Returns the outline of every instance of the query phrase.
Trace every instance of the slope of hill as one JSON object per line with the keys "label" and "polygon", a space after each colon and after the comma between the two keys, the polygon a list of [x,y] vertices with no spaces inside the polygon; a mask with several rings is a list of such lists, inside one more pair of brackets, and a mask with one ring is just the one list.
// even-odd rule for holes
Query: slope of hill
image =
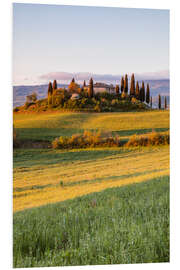
{"label": "slope of hill", "polygon": [[[21,85],[19,86],[13,86],[13,107],[19,106],[24,104],[26,99],[26,96],[32,93],[32,92],[36,92],[38,96],[38,99],[43,98],[47,96],[47,93],[48,85],[30,85],[26,86]],[[157,98],[158,94],[169,97],[170,93],[170,91],[169,80],[147,80],[146,79],[145,84],[148,83],[150,84],[150,88],[151,94],[153,98],[154,105],[157,106]],[[63,87],[67,88],[68,85],[66,84],[58,84],[58,87]],[[168,97],[167,102],[169,105],[169,99]]]}

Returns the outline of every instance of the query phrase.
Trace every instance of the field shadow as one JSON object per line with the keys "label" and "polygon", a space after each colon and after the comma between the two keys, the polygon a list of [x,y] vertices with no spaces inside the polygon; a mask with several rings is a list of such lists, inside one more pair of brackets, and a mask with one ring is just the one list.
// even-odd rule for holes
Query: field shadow
{"label": "field shadow", "polygon": [[67,163],[65,162],[71,163],[85,161],[90,161],[109,157],[112,158],[117,155],[122,153],[133,151],[128,149],[117,148],[113,149],[114,148],[110,148],[108,149],[93,149],[71,150],[66,150],[62,151],[62,150],[40,149],[15,149],[14,151],[14,155],[13,159],[14,163],[14,168],[16,168],[21,167],[22,169],[27,167],[38,166],[53,165],[60,163]]}

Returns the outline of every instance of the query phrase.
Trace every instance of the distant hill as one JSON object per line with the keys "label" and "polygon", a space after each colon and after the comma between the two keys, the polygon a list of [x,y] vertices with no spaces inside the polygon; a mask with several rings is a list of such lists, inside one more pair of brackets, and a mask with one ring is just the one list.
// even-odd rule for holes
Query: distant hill
{"label": "distant hill", "polygon": [[[32,93],[32,92],[36,92],[37,94],[38,99],[41,99],[46,97],[47,96],[47,92],[48,86],[47,84],[43,85],[27,85],[13,86],[13,107],[20,106],[24,104],[26,100],[26,96]],[[68,85],[64,84],[58,84],[58,87],[63,87],[67,88]]]}
{"label": "distant hill", "polygon": [[[27,85],[29,86],[23,85],[17,86],[13,86],[13,107],[19,106],[24,104],[26,99],[26,96],[32,93],[32,92],[36,92],[39,100],[47,96],[47,92],[48,86],[47,84],[44,85]],[[161,97],[167,96],[167,104],[169,104],[170,88],[169,80],[168,79],[166,80],[145,80],[145,86],[148,82],[150,86],[150,91],[153,98],[153,102],[155,107],[157,106],[158,102],[158,95],[161,94]],[[58,84],[58,87],[63,87],[67,88],[68,85],[66,84]],[[162,103],[163,101],[163,97],[162,99]]]}

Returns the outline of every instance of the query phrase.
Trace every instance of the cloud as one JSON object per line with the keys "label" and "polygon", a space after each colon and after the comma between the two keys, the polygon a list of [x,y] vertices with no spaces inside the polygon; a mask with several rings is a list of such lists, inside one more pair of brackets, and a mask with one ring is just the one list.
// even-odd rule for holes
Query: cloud
{"label": "cloud", "polygon": [[[73,76],[77,82],[82,82],[85,80],[89,80],[91,77],[95,80],[93,81],[97,81],[113,83],[119,82],[121,79],[122,75],[102,74],[95,74],[88,72],[68,73],[70,72],[49,72],[51,73],[44,74],[40,76],[39,77],[40,80],[46,83],[49,81],[53,81],[55,79],[60,83],[68,83],[72,80]],[[138,74],[140,73],[135,73],[135,78],[138,80],[148,80],[153,79],[151,80],[160,79],[168,79],[169,77],[169,71],[167,70],[163,70],[165,71],[153,72],[149,72]]]}
{"label": "cloud", "polygon": [[140,78],[145,80],[145,79],[149,80],[147,79],[151,80],[150,79],[154,80],[158,79],[156,80],[165,79],[169,79],[169,70],[161,70],[163,71],[153,72],[147,72],[140,74],[135,74],[137,79]]}

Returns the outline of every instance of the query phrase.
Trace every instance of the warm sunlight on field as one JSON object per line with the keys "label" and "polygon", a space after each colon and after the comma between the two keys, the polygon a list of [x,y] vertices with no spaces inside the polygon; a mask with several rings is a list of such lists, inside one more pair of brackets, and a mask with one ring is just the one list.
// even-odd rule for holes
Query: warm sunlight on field
{"label": "warm sunlight on field", "polygon": [[20,138],[24,139],[35,140],[46,140],[51,141],[57,137],[62,136],[70,136],[75,133],[82,133],[86,130],[101,130],[110,131],[117,134],[123,138],[127,138],[134,134],[142,134],[150,132],[154,129],[158,132],[168,131],[169,127],[169,111],[148,111],[146,112],[108,113],[61,113],[57,112],[47,113],[26,113],[14,114],[14,125],[19,133]]}
{"label": "warm sunlight on field", "polygon": [[[53,151],[49,150],[44,158],[42,152],[42,165],[40,166],[32,163],[32,166],[19,167],[19,162],[15,163],[14,174],[14,211],[17,211],[46,204],[65,200],[93,192],[100,191],[107,188],[120,186],[126,184],[139,182],[149,180],[160,176],[169,175],[169,146],[163,146],[159,147],[148,147],[132,149],[114,149],[112,154],[110,149],[108,154],[100,157],[99,156],[105,149],[99,149],[86,151],[84,150],[70,151],[66,152],[66,159],[60,162],[61,156],[65,157],[65,153],[62,151],[56,151],[56,162],[49,164],[47,163],[51,156],[53,159]],[[77,151],[77,156],[75,160],[73,156]],[[81,158],[81,155],[86,155]],[[58,155],[60,163],[58,162]]]}

